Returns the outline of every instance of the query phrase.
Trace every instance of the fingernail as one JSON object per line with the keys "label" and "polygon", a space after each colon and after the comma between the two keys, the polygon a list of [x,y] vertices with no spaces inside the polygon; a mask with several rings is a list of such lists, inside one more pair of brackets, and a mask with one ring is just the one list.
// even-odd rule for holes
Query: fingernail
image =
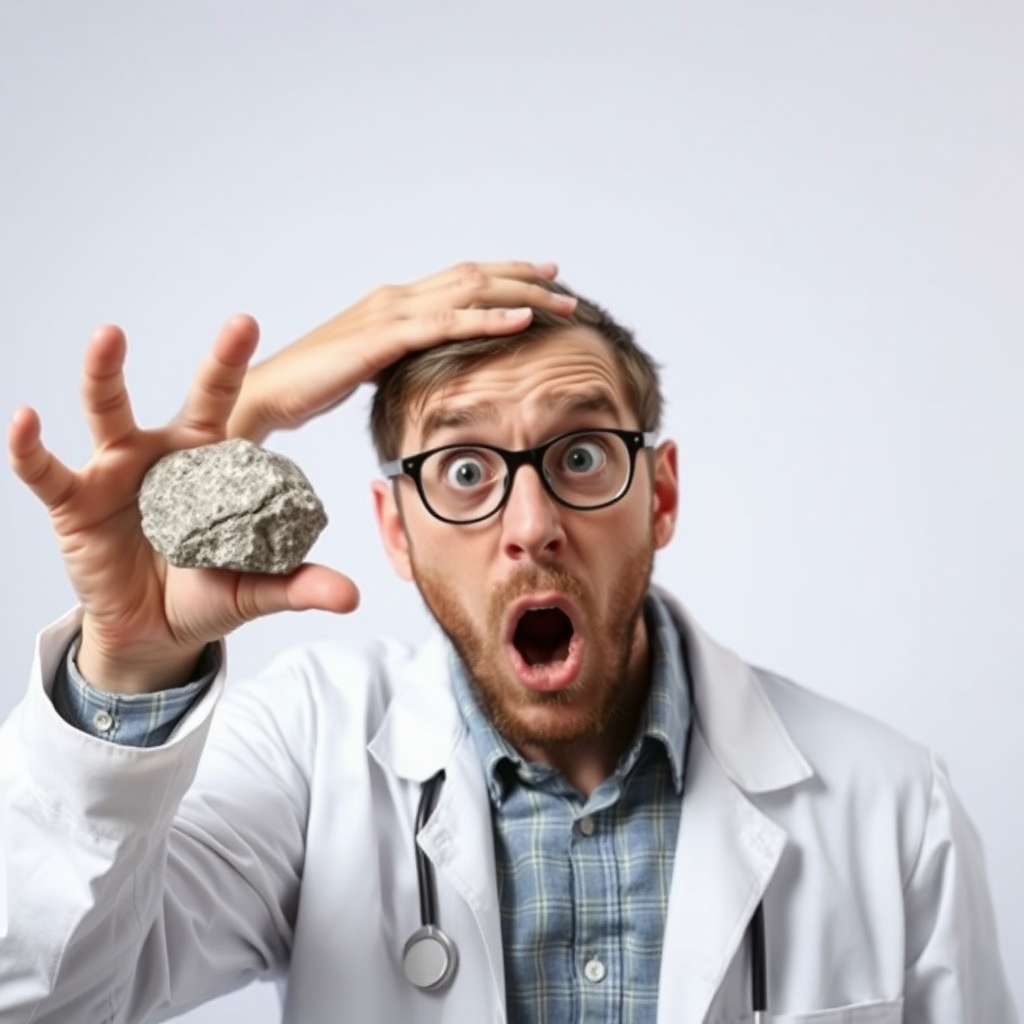
{"label": "fingernail", "polygon": [[504,311],[504,317],[511,320],[520,319],[531,313],[530,307],[520,307],[516,308],[509,308]]}
{"label": "fingernail", "polygon": [[548,277],[556,276],[558,269],[556,262],[547,261],[545,262],[541,262],[534,265],[540,275]]}

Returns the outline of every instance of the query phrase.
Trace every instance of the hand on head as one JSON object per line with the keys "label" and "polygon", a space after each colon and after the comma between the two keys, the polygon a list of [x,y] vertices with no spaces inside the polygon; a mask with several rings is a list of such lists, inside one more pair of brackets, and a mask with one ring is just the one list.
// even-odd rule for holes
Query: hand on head
{"label": "hand on head", "polygon": [[512,334],[527,327],[534,307],[565,315],[573,310],[577,299],[548,290],[538,279],[554,279],[558,268],[552,263],[496,262],[461,264],[408,285],[384,285],[283,350],[251,369],[230,422],[230,434],[259,442],[275,429],[295,428],[346,399],[360,384],[373,381],[382,370],[410,353],[456,339]]}

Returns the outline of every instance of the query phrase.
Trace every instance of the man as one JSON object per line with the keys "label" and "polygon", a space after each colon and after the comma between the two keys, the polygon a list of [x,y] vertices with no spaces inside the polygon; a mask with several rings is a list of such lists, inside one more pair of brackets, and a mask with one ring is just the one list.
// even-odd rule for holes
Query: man
{"label": "man", "polygon": [[[244,317],[225,326],[176,420],[158,432],[136,428],[122,378],[125,338],[113,327],[96,332],[85,358],[84,406],[97,451],[77,474],[43,448],[37,415],[20,409],[8,433],[12,467],[47,506],[81,607],[43,633],[31,690],[3,729],[0,752],[7,914],[0,936],[0,1021],[133,1021],[171,1014],[261,975],[284,978],[284,1019],[296,1022],[614,1021],[689,1024],[746,1020],[767,1001],[774,1020],[842,1024],[1012,1024],[1016,1019],[1000,964],[979,845],[941,770],[929,755],[877,724],[743,663],[704,635],[672,597],[649,586],[654,552],[672,539],[678,502],[675,445],[655,439],[661,405],[654,365],[604,311],[554,284],[554,265],[463,265],[408,286],[382,289],[248,373],[257,329]],[[242,622],[282,609],[351,610],[358,599],[353,582],[326,567],[304,566],[285,579],[170,568],[145,544],[134,499],[143,473],[161,454],[239,434],[257,440],[327,410],[367,380],[378,383],[371,425],[387,479],[373,487],[381,538],[398,575],[414,581],[445,634],[416,652],[392,642],[326,645],[289,654],[256,680],[223,687],[220,641]]]}

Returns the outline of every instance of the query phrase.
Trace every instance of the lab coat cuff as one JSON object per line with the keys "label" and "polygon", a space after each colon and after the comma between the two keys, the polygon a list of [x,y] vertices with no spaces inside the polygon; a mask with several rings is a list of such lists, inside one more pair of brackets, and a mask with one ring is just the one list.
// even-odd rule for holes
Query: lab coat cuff
{"label": "lab coat cuff", "polygon": [[193,779],[210,725],[212,712],[223,690],[226,660],[222,654],[220,668],[210,686],[164,745],[147,748],[120,746],[92,736],[63,721],[53,704],[49,692],[60,662],[81,622],[81,611],[76,608],[42,631],[37,639],[31,682],[21,718],[21,743],[36,797],[50,814],[74,822],[88,833],[116,840],[122,838],[126,830],[171,818]]}

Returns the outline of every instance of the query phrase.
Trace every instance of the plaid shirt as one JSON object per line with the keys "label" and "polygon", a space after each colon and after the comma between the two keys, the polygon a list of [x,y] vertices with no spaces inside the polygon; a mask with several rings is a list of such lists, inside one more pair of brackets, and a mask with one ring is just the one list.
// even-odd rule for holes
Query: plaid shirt
{"label": "plaid shirt", "polygon": [[653,670],[649,699],[636,737],[614,774],[586,799],[552,768],[525,761],[495,730],[476,702],[462,666],[453,655],[452,672],[457,700],[484,767],[492,805],[509,1024],[655,1024],[661,951],[680,815],[685,757],[691,713],[689,687],[677,629],[663,603],[652,593],[644,609],[652,642]]}

